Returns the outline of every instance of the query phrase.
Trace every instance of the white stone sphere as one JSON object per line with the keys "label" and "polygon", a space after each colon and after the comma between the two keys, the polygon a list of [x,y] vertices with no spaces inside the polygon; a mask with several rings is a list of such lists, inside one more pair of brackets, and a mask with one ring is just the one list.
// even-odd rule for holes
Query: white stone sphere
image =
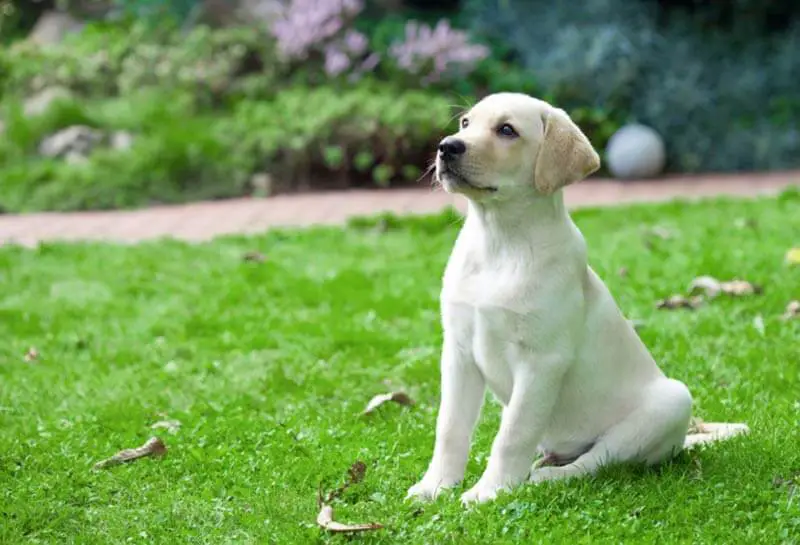
{"label": "white stone sphere", "polygon": [[666,158],[666,149],[662,138],[655,130],[647,126],[639,124],[630,124],[619,128],[609,140],[606,150],[606,161],[609,170],[614,177],[622,179],[637,179],[654,177],[660,174],[664,169]]}

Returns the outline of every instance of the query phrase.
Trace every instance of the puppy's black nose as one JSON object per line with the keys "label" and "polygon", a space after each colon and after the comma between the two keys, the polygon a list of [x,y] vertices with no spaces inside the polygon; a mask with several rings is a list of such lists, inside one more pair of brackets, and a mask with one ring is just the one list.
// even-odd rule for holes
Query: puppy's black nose
{"label": "puppy's black nose", "polygon": [[466,150],[466,146],[463,140],[451,136],[447,136],[441,141],[438,148],[441,155],[445,158],[453,158],[462,155]]}

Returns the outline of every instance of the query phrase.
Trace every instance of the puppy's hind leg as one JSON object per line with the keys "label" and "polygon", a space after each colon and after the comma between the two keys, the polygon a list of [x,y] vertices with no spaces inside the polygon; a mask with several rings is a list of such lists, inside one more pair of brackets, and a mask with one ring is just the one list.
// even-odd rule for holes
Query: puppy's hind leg
{"label": "puppy's hind leg", "polygon": [[698,445],[721,441],[735,436],[749,433],[749,427],[743,423],[709,423],[701,422],[696,425],[696,430],[686,436],[684,443],[684,448],[689,449]]}
{"label": "puppy's hind leg", "polygon": [[642,404],[598,439],[588,451],[567,465],[534,468],[529,478],[533,483],[593,475],[603,466],[611,463],[640,462],[656,464],[672,457],[682,449],[691,417],[692,399],[687,387],[679,381],[664,378],[652,383],[641,395]]}

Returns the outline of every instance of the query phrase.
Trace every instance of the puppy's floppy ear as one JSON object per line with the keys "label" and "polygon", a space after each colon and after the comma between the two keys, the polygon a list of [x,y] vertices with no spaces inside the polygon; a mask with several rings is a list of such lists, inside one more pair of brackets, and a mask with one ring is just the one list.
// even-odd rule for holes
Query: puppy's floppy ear
{"label": "puppy's floppy ear", "polygon": [[550,194],[567,185],[579,181],[600,168],[600,158],[587,138],[564,110],[551,107],[543,114],[544,132],[535,167],[534,178],[535,187],[540,193]]}

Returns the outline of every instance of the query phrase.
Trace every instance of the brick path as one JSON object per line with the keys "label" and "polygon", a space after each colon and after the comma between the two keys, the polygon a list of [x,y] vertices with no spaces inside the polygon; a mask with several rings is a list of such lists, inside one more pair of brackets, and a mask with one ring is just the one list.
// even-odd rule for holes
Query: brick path
{"label": "brick path", "polygon": [[[170,237],[191,241],[201,241],[225,234],[261,232],[273,226],[303,226],[315,224],[339,224],[353,216],[374,214],[384,211],[398,213],[432,213],[452,204],[463,211],[462,199],[428,188],[394,190],[361,190],[276,196],[268,199],[241,199],[159,207],[130,211],[63,213],[41,213],[25,215],[0,215],[0,244],[11,243],[30,245],[43,241],[64,240],[102,240],[129,243],[155,238]],[[774,194],[791,185],[800,186],[800,171],[761,174],[667,178],[653,181],[620,182],[605,180],[591,180],[566,188],[566,199],[569,207],[602,206],[633,202],[662,201],[676,198],[691,199],[715,195],[754,196],[760,194]]]}

